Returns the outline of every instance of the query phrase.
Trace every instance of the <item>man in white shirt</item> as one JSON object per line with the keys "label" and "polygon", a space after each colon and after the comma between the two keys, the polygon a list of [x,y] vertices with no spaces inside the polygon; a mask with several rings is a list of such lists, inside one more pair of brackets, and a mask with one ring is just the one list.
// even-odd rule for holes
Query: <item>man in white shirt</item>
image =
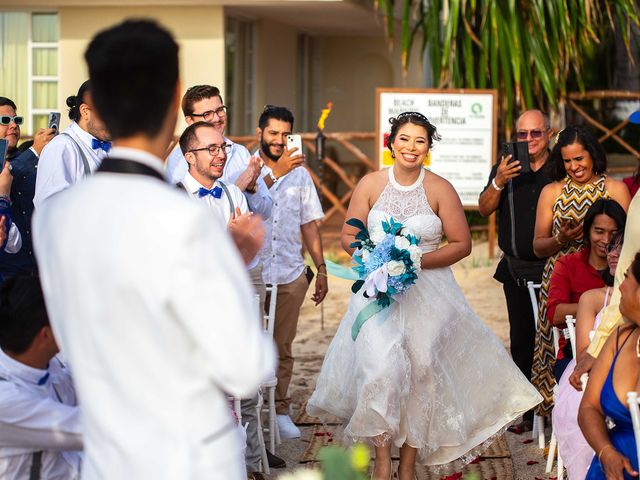
{"label": "man in white shirt", "polygon": [[[180,137],[180,147],[189,166],[188,171],[179,184],[195,199],[206,204],[232,233],[244,216],[251,215],[244,195],[236,185],[223,183],[220,179],[224,171],[228,153],[232,147],[226,143],[222,133],[211,124],[202,121],[190,124]],[[241,401],[242,424],[247,424],[247,437],[245,455],[245,462],[248,473],[258,479],[261,469],[261,448],[258,431],[259,425],[256,409],[260,396],[255,396]],[[268,451],[269,467],[285,467],[286,462]],[[260,256],[245,259],[248,266],[255,265]],[[262,271],[261,266],[259,272],[262,285]],[[242,252],[243,246],[237,243],[238,248]]]}
{"label": "man in white shirt", "polygon": [[81,86],[76,96],[69,96],[66,101],[69,111],[69,117],[72,121],[71,125],[47,144],[40,155],[36,179],[35,194],[33,201],[35,208],[39,208],[46,199],[78,182],[83,178],[95,172],[111,147],[110,136],[103,123],[97,115],[90,104],[90,83],[87,79]]}
{"label": "man in white shirt", "polygon": [[284,107],[267,106],[260,117],[257,133],[260,144],[259,154],[264,163],[263,175],[267,178],[274,204],[272,215],[265,223],[265,245],[261,253],[263,261],[263,277],[266,284],[278,284],[274,338],[278,349],[279,363],[277,372],[276,403],[278,426],[283,438],[297,438],[301,433],[289,417],[289,403],[288,389],[291,379],[294,361],[292,353],[292,344],[295,337],[300,309],[310,282],[306,275],[302,248],[301,237],[318,271],[312,298],[316,305],[323,301],[328,291],[326,267],[324,262],[322,243],[317,221],[323,218],[324,214],[313,182],[305,167],[289,169],[289,165],[299,165],[303,163],[301,152],[286,150],[286,136],[292,133],[294,119],[292,113]]}
{"label": "man in white shirt", "polygon": [[[179,184],[194,198],[203,202],[214,211],[215,215],[225,227],[233,230],[237,217],[250,214],[246,200],[240,189],[233,184],[222,183],[221,179],[230,147],[220,132],[207,122],[197,122],[187,127],[180,138],[180,146],[189,165],[188,171]],[[236,245],[242,253],[242,245]],[[255,259],[251,258],[247,260],[250,264]]]}
{"label": "man in white shirt", "polygon": [[50,326],[38,277],[13,277],[4,283],[0,292],[0,478],[7,480],[60,479],[74,480],[80,478],[82,440],[78,407],[70,373],[57,356],[58,348]]}
{"label": "man in white shirt", "polygon": [[[120,479],[244,480],[246,475],[241,456],[241,442],[226,395],[252,396],[275,365],[273,346],[260,327],[252,306],[252,292],[243,263],[227,232],[205,206],[195,205],[186,195],[164,181],[161,158],[173,137],[179,105],[178,45],[167,31],[151,21],[129,20],[97,34],[85,53],[90,76],[93,103],[114,139],[114,147],[95,175],[48,200],[34,215],[34,243],[51,321],[64,354],[73,366],[75,383],[83,410],[82,418],[85,441],[84,480],[109,478]],[[262,237],[247,236],[245,247],[252,257],[260,247]],[[249,225],[259,232],[260,223]]]}

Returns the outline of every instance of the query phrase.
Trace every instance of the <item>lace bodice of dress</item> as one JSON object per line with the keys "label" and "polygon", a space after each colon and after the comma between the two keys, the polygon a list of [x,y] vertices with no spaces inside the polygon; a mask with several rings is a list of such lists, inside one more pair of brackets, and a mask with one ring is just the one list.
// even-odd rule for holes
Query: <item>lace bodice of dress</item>
{"label": "lace bodice of dress", "polygon": [[392,217],[403,224],[415,235],[420,238],[420,246],[424,252],[436,250],[441,242],[442,232],[442,224],[440,219],[433,211],[429,204],[423,184],[425,172],[423,168],[415,183],[406,187],[396,182],[392,166],[388,171],[389,180],[382,193],[370,211],[368,217],[368,226],[370,233],[381,228],[381,222]]}

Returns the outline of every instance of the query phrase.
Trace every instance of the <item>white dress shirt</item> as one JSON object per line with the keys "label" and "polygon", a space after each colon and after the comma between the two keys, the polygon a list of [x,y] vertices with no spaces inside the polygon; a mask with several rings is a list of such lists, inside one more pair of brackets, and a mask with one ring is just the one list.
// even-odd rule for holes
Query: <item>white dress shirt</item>
{"label": "white dress shirt", "polygon": [[[223,190],[220,198],[215,198],[211,195],[207,195],[200,197],[198,192],[200,188],[207,188],[202,185],[188,172],[181,182],[192,197],[204,203],[215,212],[221,223],[225,228],[231,218],[231,201]],[[235,212],[235,207],[239,207],[242,213],[248,213],[247,201],[239,188],[232,184],[224,183],[233,203]],[[212,188],[220,187],[220,181],[215,181]]]}
{"label": "white dress shirt", "polygon": [[[82,158],[72,140],[65,135],[58,134],[43,148],[38,162],[34,202],[35,209],[39,208],[46,199],[80,181],[85,175],[85,171]],[[103,149],[92,149],[93,136],[78,126],[77,122],[72,122],[64,132],[72,137],[85,155],[91,171],[95,172],[101,162],[107,155]]]}
{"label": "white dress shirt", "polygon": [[[276,362],[273,343],[260,327],[246,270],[229,236],[206,207],[196,204],[181,191],[151,176],[101,172],[50,199],[35,213],[33,223],[34,245],[51,323],[62,350],[74,368],[74,378],[82,409],[85,455],[82,480],[105,479],[245,480],[246,474],[240,453],[242,447],[225,394],[241,397],[253,396]],[[162,175],[162,160],[143,151],[113,147],[110,157],[145,163]]]}
{"label": "white dress shirt", "polygon": [[[217,199],[210,195],[206,195],[201,198],[198,193],[200,188],[205,188],[187,172],[182,182],[186,190],[196,199],[202,201],[210,207],[215,213],[226,229],[231,216],[231,210],[230,201],[226,194],[223,192],[220,198]],[[224,182],[233,202],[235,214],[235,207],[239,207],[242,214],[249,211],[246,199],[241,190],[235,185]],[[261,258],[259,253],[247,266],[248,271],[259,265]],[[213,187],[220,187],[220,182],[216,181]]]}
{"label": "white dress shirt", "polygon": [[[225,143],[231,145],[231,149],[227,156],[223,175],[221,180],[227,184],[234,184],[238,178],[246,169],[249,163],[251,156],[248,150],[242,145],[236,143],[225,137]],[[257,188],[256,193],[244,192],[250,210],[266,219],[271,216],[273,203],[269,190],[261,175],[256,182]],[[182,180],[188,172],[188,165],[178,144],[167,158],[165,176],[170,183],[176,184]]]}
{"label": "white dress shirt", "polygon": [[41,370],[28,366],[13,359],[0,350],[0,477],[4,480],[28,480],[34,453],[42,451],[40,475],[41,480],[73,480],[79,478],[82,458],[82,440],[80,428],[79,410],[71,378],[69,372],[59,359],[55,357],[51,360],[47,370]]}
{"label": "white dress shirt", "polygon": [[[265,223],[265,243],[261,253],[263,265],[263,278],[266,284],[286,284],[295,280],[302,272],[304,268],[304,259],[302,255],[302,247],[300,226],[322,219],[324,215],[318,195],[310,175],[304,167],[297,167],[287,174],[281,177],[277,181],[270,189],[274,203],[272,215]],[[265,175],[272,170],[265,166],[262,170],[261,176]]]}

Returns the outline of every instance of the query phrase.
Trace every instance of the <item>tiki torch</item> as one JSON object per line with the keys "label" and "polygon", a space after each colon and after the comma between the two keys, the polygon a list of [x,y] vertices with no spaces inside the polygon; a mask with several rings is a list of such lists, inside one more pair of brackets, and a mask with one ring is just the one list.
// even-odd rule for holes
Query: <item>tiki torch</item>
{"label": "tiki torch", "polygon": [[[325,145],[326,137],[323,132],[325,127],[325,122],[331,112],[332,106],[332,102],[328,102],[326,108],[322,109],[317,125],[318,132],[315,141],[317,166],[318,168],[318,174],[320,186],[320,197],[321,205],[323,200],[322,196],[324,180],[324,167]],[[324,330],[324,301],[321,304],[321,330]]]}

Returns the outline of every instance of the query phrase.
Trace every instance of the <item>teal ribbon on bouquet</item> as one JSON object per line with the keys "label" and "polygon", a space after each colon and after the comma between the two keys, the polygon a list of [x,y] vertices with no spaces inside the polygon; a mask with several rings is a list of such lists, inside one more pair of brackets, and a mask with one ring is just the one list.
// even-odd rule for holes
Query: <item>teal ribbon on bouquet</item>
{"label": "teal ribbon on bouquet", "polygon": [[[355,341],[361,329],[365,322],[375,315],[379,313],[386,308],[396,302],[391,298],[388,305],[381,305],[378,301],[373,301],[370,303],[359,312],[352,326],[351,333],[353,342]],[[384,318],[379,319],[381,324],[386,318],[385,314]]]}
{"label": "teal ribbon on bouquet", "polygon": [[[395,302],[391,297],[388,305],[383,305],[376,301],[372,301],[359,312],[352,326],[351,332],[352,340],[355,341],[361,329],[365,322]],[[356,281],[361,280],[359,276],[353,269],[345,267],[329,260],[325,260],[328,274],[343,279]],[[386,316],[380,320],[381,322],[385,320]]]}
{"label": "teal ribbon on bouquet", "polygon": [[343,279],[356,281],[360,279],[359,275],[352,269],[341,265],[331,261],[332,260],[325,259],[328,274]]}

